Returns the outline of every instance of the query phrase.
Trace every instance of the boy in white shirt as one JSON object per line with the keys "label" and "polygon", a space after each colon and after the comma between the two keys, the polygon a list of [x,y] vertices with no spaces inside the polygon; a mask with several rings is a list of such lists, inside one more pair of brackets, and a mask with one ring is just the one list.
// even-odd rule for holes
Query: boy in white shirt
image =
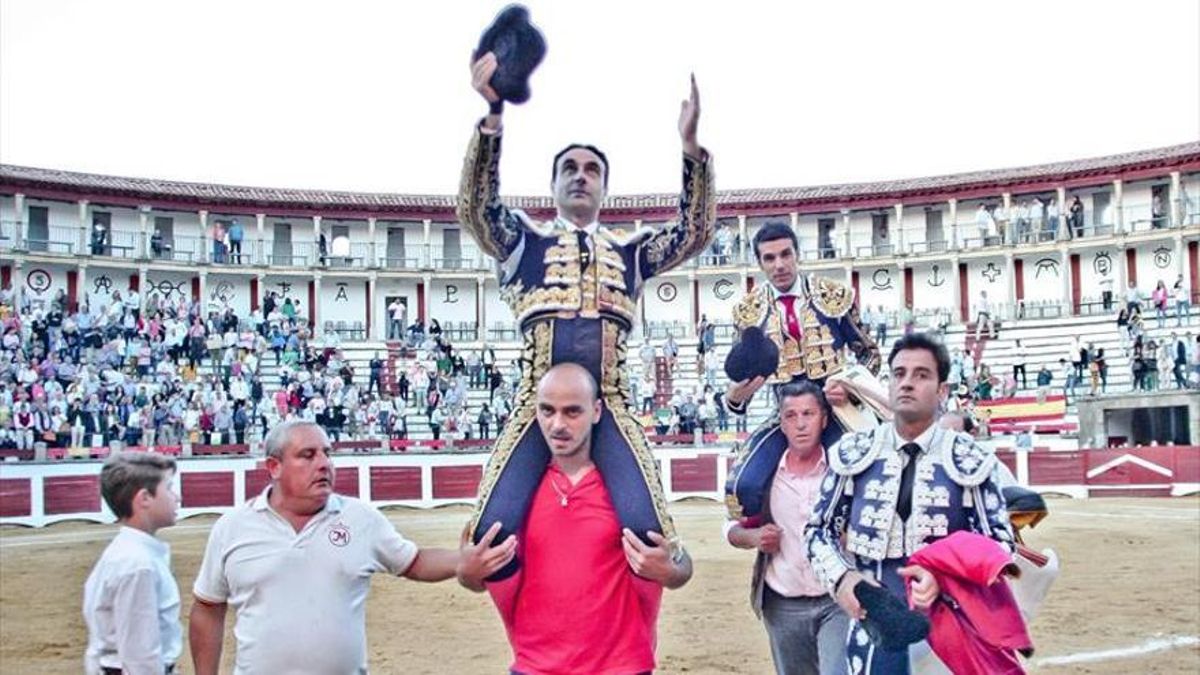
{"label": "boy in white shirt", "polygon": [[100,474],[101,493],[122,527],[95,565],[85,584],[83,611],[88,630],[88,645],[85,656],[85,672],[89,675],[142,675],[172,673],[182,650],[182,631],[179,618],[180,598],[177,583],[170,570],[170,547],[154,535],[158,530],[175,524],[179,500],[172,483],[176,468],[173,458],[151,453],[121,452],[110,457]]}

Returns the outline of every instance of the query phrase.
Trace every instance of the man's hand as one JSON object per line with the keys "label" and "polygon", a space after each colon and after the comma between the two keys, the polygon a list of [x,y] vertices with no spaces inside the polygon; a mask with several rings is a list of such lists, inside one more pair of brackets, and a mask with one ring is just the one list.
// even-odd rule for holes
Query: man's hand
{"label": "man's hand", "polygon": [[701,159],[701,149],[697,140],[698,122],[700,111],[699,93],[693,73],[691,79],[691,89],[689,98],[681,102],[681,106],[678,126],[683,146],[683,152],[696,159]]}
{"label": "man's hand", "polygon": [[876,582],[855,571],[848,571],[840,581],[836,590],[836,601],[852,619],[863,620],[866,616],[866,612],[860,605],[856,596],[852,590],[860,583],[869,583],[878,586]]}
{"label": "man's hand", "polygon": [[848,393],[844,385],[839,382],[827,382],[824,387],[824,393],[827,401],[831,407],[835,407],[843,405],[848,401],[849,397]]}
{"label": "man's hand", "polygon": [[[490,80],[495,73],[499,65],[494,52],[488,52],[475,61],[471,63],[472,87],[488,102],[490,106],[500,101],[499,94],[490,86]],[[497,130],[500,126],[500,113],[490,113],[485,119],[484,126],[490,130]]]}
{"label": "man's hand", "polygon": [[492,525],[477,544],[471,544],[469,537],[469,524],[463,531],[460,548],[460,559],[455,573],[460,584],[467,588],[478,592],[484,590],[484,580],[510,562],[516,554],[517,541],[515,535],[511,535],[502,543],[494,547],[490,545],[500,531],[502,524],[498,522]]}
{"label": "man's hand", "polygon": [[914,607],[924,610],[928,610],[940,595],[940,588],[935,576],[925,568],[918,565],[910,565],[897,570],[898,575],[906,579],[911,579],[910,592]]}
{"label": "man's hand", "polygon": [[676,588],[683,585],[691,576],[690,565],[680,565],[671,559],[668,545],[665,538],[657,532],[650,531],[646,534],[653,544],[644,544],[630,529],[626,528],[622,530],[622,543],[627,560],[634,573],[642,577],[656,582],[668,588]]}
{"label": "man's hand", "polygon": [[741,406],[749,402],[757,391],[766,383],[766,376],[758,376],[753,378],[730,384],[726,393],[726,400],[734,406]]}
{"label": "man's hand", "polygon": [[779,552],[780,548],[780,542],[783,532],[779,526],[772,523],[768,523],[758,528],[758,541],[757,549],[762,552],[768,554],[775,554]]}

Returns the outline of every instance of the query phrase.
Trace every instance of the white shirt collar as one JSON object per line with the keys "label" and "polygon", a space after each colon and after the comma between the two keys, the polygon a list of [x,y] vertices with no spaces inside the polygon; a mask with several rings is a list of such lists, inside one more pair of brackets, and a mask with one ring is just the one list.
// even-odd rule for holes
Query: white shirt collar
{"label": "white shirt collar", "polygon": [[128,525],[122,525],[118,532],[118,537],[127,539],[132,543],[136,543],[146,547],[159,554],[167,554],[169,551],[169,546],[165,542],[146,532]]}
{"label": "white shirt collar", "polygon": [[561,217],[556,217],[555,222],[557,225],[573,232],[577,230],[582,229],[590,236],[594,236],[599,226],[598,221],[593,221],[582,228],[579,228],[573,223]]}
{"label": "white shirt collar", "polygon": [[[936,418],[933,423],[913,441],[919,445],[923,452],[928,452],[930,448],[933,438],[938,426]],[[893,424],[892,431],[895,450],[899,451],[899,448],[909,442],[901,438],[896,431]]]}
{"label": "white shirt collar", "polygon": [[797,275],[791,287],[785,291],[781,291],[768,281],[770,287],[774,298],[778,299],[780,297],[784,295],[793,295],[797,297],[803,297],[803,288],[801,276],[798,272]]}

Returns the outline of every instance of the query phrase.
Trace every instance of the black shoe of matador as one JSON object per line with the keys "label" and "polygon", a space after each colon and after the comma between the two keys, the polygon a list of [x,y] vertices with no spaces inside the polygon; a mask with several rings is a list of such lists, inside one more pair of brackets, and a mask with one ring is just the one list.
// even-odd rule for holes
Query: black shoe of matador
{"label": "black shoe of matador", "polygon": [[547,43],[539,30],[530,23],[528,9],[521,5],[514,4],[505,7],[482,35],[472,59],[478,59],[489,51],[495,54],[498,66],[489,83],[502,100],[517,104],[523,103],[530,98],[529,77],[545,56]]}
{"label": "black shoe of matador", "polygon": [[725,372],[732,382],[739,382],[759,376],[769,377],[775,373],[778,367],[779,351],[778,346],[757,327],[749,327],[742,331],[738,342],[732,347],[725,360]]}
{"label": "black shoe of matador", "polygon": [[909,609],[904,602],[886,589],[864,581],[857,584],[853,590],[861,606],[866,612],[866,618],[861,622],[873,643],[880,648],[889,651],[902,651],[910,644],[921,641],[927,637],[930,627],[929,619],[922,613]]}

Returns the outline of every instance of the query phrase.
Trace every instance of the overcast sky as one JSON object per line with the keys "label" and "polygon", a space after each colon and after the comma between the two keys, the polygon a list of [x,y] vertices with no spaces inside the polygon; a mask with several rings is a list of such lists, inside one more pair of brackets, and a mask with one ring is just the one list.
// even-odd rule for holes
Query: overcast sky
{"label": "overcast sky", "polygon": [[[594,142],[610,156],[612,193],[675,191],[678,187],[678,106],[694,70],[703,95],[700,140],[716,156],[718,188],[793,186],[921,176],[1087,157],[1200,140],[1200,0],[937,2],[712,2],[651,0],[591,2],[529,0],[527,4],[550,45],[547,58],[533,77],[531,102],[505,112],[504,193],[546,194],[553,152],[570,141]],[[468,57],[481,32],[504,2],[113,1],[5,0],[0,4],[0,162],[122,175],[267,186],[454,194],[469,130],[486,106],[469,87]]]}

